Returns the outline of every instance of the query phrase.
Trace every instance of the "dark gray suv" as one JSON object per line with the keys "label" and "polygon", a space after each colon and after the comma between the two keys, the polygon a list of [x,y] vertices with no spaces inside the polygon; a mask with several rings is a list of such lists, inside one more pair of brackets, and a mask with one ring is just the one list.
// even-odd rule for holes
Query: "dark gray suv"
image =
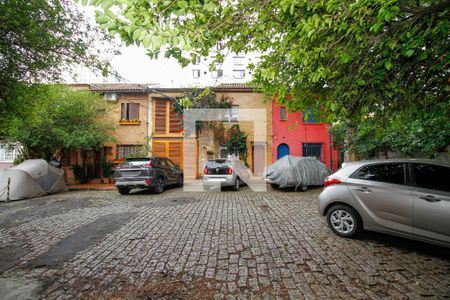
{"label": "dark gray suv", "polygon": [[120,194],[128,194],[133,188],[150,189],[156,193],[163,193],[165,186],[172,185],[183,186],[183,171],[169,159],[164,157],[145,157],[143,158],[133,158],[127,159],[124,163],[117,167],[113,177],[116,181],[115,185],[117,188]]}

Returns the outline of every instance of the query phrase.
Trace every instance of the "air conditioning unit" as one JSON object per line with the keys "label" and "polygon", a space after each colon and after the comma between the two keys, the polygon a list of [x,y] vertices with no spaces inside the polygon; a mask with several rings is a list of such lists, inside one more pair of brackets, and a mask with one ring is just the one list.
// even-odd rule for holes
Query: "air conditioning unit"
{"label": "air conditioning unit", "polygon": [[104,99],[108,101],[117,101],[118,97],[117,93],[105,93],[104,95]]}

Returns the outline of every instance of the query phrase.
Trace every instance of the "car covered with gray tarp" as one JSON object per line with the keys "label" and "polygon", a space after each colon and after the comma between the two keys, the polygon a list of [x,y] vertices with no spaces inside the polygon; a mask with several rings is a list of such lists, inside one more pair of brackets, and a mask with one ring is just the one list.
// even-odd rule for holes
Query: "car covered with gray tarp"
{"label": "car covered with gray tarp", "polygon": [[[0,200],[7,200],[7,196],[9,195],[9,200],[15,200],[38,197],[47,194],[62,192],[67,190],[64,177],[64,171],[49,164],[45,160],[39,159],[29,159],[18,165],[5,170],[0,170]],[[9,185],[9,194],[8,192],[8,184]]]}
{"label": "car covered with gray tarp", "polygon": [[274,163],[266,168],[264,175],[267,182],[271,184],[275,188],[284,188],[293,187],[297,190],[305,191],[308,186],[318,186],[323,185],[325,179],[330,173],[326,165],[312,157],[301,157],[286,155],[278,160]]}

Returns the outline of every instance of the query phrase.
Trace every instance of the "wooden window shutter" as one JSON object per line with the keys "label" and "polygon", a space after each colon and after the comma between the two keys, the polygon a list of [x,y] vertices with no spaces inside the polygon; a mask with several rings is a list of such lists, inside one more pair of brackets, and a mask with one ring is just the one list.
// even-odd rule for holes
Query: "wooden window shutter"
{"label": "wooden window shutter", "polygon": [[121,106],[121,120],[126,120],[127,118],[127,103],[122,103]]}
{"label": "wooden window shutter", "polygon": [[139,107],[140,107],[139,103],[130,103],[130,107],[129,118],[131,120],[139,120]]}
{"label": "wooden window shutter", "polygon": [[178,116],[173,110],[173,102],[170,102],[170,125],[169,132],[172,133],[177,133],[181,132],[181,120]]}
{"label": "wooden window shutter", "polygon": [[166,134],[166,101],[164,100],[156,100],[155,103],[155,133],[158,134]]}

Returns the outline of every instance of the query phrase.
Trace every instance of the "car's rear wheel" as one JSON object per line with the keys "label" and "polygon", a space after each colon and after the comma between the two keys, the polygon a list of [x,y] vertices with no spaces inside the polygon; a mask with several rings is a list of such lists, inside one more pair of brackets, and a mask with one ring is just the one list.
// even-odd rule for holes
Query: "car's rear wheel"
{"label": "car's rear wheel", "polygon": [[271,183],[271,187],[276,190],[280,189],[279,185],[274,183]]}
{"label": "car's rear wheel", "polygon": [[335,205],[330,208],[327,213],[327,221],[330,228],[334,233],[342,237],[352,238],[356,236],[362,229],[362,222],[360,217],[358,213],[354,209],[349,206],[345,205]]}
{"label": "car's rear wheel", "polygon": [[238,191],[240,187],[240,179],[241,178],[237,177],[234,184],[233,189],[234,191]]}
{"label": "car's rear wheel", "polygon": [[153,190],[153,192],[158,193],[156,194],[161,194],[164,190],[164,181],[162,177],[158,177],[157,182],[156,180],[156,184]]}
{"label": "car's rear wheel", "polygon": [[118,187],[118,192],[123,195],[126,195],[130,193],[130,188],[124,187]]}

